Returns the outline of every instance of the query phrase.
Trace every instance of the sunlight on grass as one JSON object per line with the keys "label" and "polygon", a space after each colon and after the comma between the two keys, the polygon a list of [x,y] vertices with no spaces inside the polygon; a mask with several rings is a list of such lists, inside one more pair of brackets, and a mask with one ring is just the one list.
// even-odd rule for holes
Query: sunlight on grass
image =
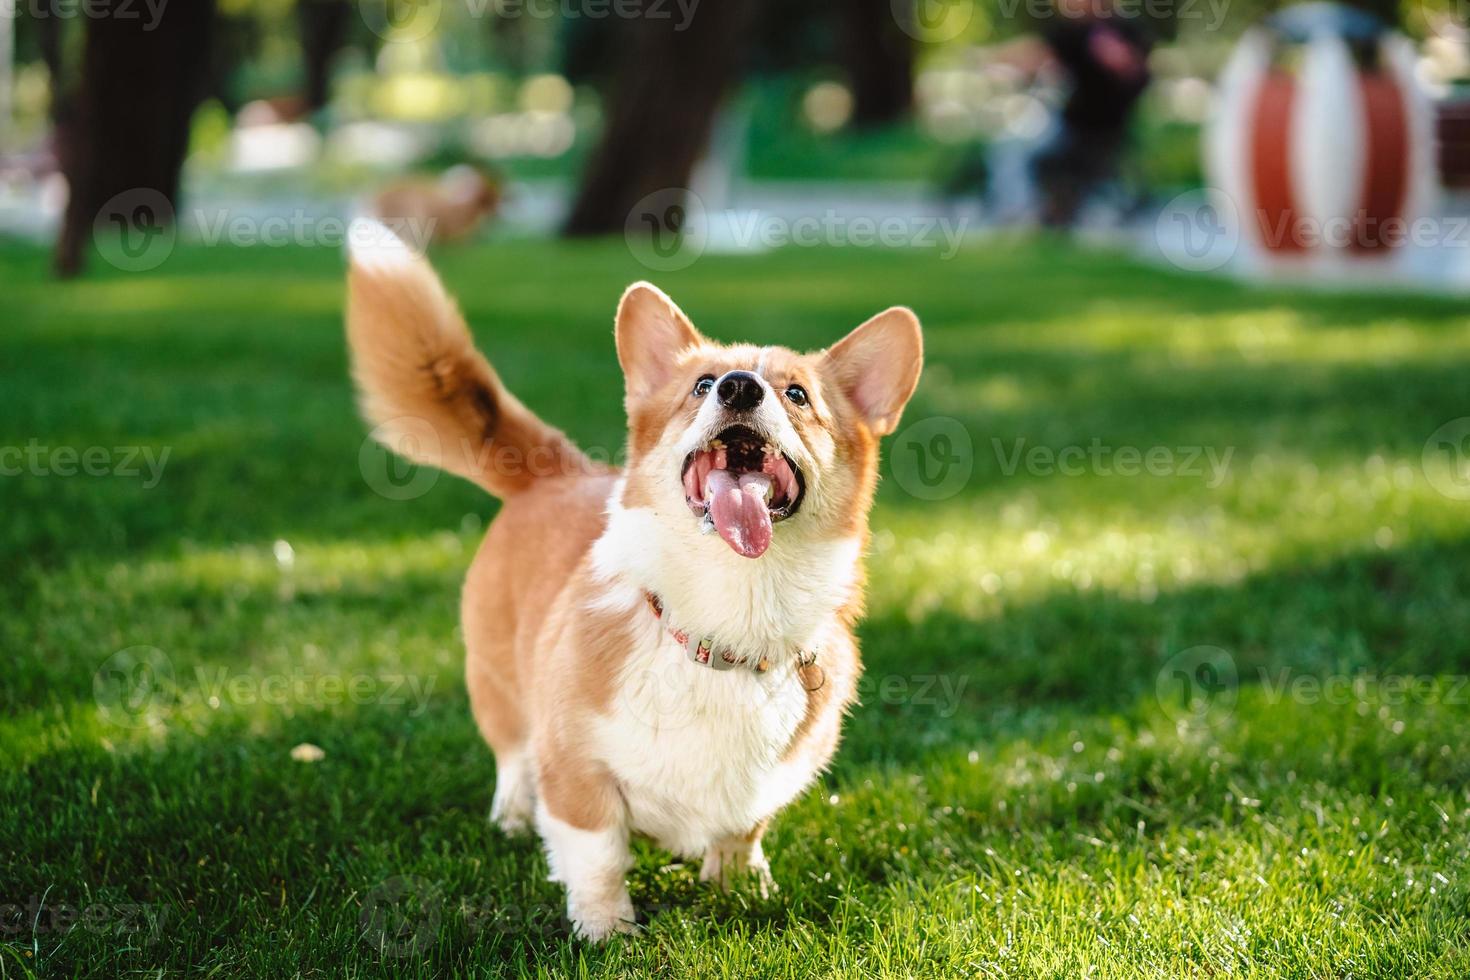
{"label": "sunlight on grass", "polygon": [[466,521],[460,533],[445,531],[420,537],[375,541],[326,541],[303,538],[221,548],[186,546],[176,558],[150,558],[137,563],[122,562],[112,566],[106,577],[107,588],[117,594],[201,592],[244,598],[252,594],[271,594],[286,602],[298,595],[323,595],[342,592],[373,593],[406,578],[461,576],[483,533],[477,522]]}
{"label": "sunlight on grass", "polygon": [[914,622],[943,609],[973,620],[998,615],[1012,602],[1039,603],[1055,592],[1101,590],[1149,604],[1163,591],[1201,584],[1221,585],[1298,561],[1408,546],[1463,528],[1463,504],[1440,494],[1409,460],[1392,463],[1377,455],[1357,464],[1321,468],[1309,459],[1263,455],[1236,461],[1216,490],[1200,489],[1200,479],[1160,477],[1057,477],[1051,481],[1030,479],[1013,488],[1002,479],[984,494],[875,513],[872,549],[872,608],[881,611],[900,608]]}
{"label": "sunlight on grass", "polygon": [[[992,325],[989,332],[997,343],[1018,349],[1057,350],[1073,354],[1091,351],[1129,354],[1143,366],[1162,364],[1191,369],[1236,363],[1301,365],[1411,363],[1452,353],[1470,352],[1470,325],[1429,333],[1408,319],[1377,320],[1371,330],[1334,324],[1308,309],[1268,305],[1245,312],[1192,312],[1184,315],[1162,304],[1155,308],[1145,302],[1123,302],[1099,301],[1068,317]],[[1075,329],[1084,322],[1086,330]]]}

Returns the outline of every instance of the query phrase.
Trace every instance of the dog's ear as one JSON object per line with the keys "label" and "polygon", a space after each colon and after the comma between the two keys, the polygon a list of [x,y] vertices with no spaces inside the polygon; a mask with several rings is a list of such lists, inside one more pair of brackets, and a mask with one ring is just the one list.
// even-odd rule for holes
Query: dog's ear
{"label": "dog's ear", "polygon": [[616,314],[615,335],[618,358],[625,376],[627,396],[631,399],[645,397],[661,388],[672,376],[677,355],[684,350],[701,343],[703,339],[677,305],[658,288],[646,282],[638,282],[628,287],[622,297]]}
{"label": "dog's ear", "polygon": [[896,429],[904,408],[917,385],[922,366],[923,344],[919,321],[912,311],[903,307],[893,307],[869,319],[825,352],[829,370],[846,397],[860,412],[869,428],[878,436],[887,435]]}

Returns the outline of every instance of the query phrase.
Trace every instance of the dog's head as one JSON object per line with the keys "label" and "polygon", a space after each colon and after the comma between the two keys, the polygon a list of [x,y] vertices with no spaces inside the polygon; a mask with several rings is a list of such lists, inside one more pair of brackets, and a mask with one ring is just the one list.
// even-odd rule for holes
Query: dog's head
{"label": "dog's head", "polygon": [[895,307],[878,314],[826,350],[803,354],[782,347],[726,346],[705,339],[667,296],[650,284],[637,283],[625,291],[616,318],[617,349],[625,380],[630,447],[623,504],[671,514],[688,523],[690,547],[713,547],[716,542],[694,543],[698,532],[715,532],[735,553],[753,559],[765,554],[776,535],[797,534],[809,540],[849,536],[862,531],[877,480],[877,440],[894,430],[917,383],[923,361],[919,321],[909,309]]}

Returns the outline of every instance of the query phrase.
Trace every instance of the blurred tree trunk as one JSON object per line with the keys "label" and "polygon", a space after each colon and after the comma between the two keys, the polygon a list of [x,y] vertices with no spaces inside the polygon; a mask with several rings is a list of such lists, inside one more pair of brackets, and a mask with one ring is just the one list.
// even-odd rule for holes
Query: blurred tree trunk
{"label": "blurred tree trunk", "polygon": [[306,112],[313,113],[325,107],[330,96],[330,72],[332,61],[346,39],[352,8],[346,0],[299,0],[297,10],[305,72],[305,89],[303,94]]}
{"label": "blurred tree trunk", "polygon": [[856,126],[871,126],[892,123],[906,116],[912,107],[914,52],[913,40],[900,26],[892,0],[844,0],[839,6],[841,21],[841,58],[852,89],[854,103],[852,121]]}
{"label": "blurred tree trunk", "polygon": [[66,70],[64,50],[63,21],[50,9],[35,14],[39,52],[48,72],[50,95],[48,110],[51,135],[51,147],[59,168],[65,173],[70,155],[69,142],[74,131],[70,94],[65,81],[69,76]]}
{"label": "blurred tree trunk", "polygon": [[692,6],[693,14],[686,19],[679,3],[645,4],[644,11],[661,15],[637,17],[632,23],[608,26],[625,32],[605,114],[606,122],[602,138],[589,163],[563,233],[570,236],[620,233],[636,202],[653,192],[688,187],[693,169],[708,144],[716,111],[741,65],[747,32],[757,0],[711,0]]}
{"label": "blurred tree trunk", "polygon": [[66,91],[62,81],[67,77],[64,64],[62,20],[51,9],[40,10],[34,15],[38,49],[42,60],[47,69],[50,82],[50,102],[48,114],[53,125],[66,117]]}
{"label": "blurred tree trunk", "polygon": [[120,217],[129,223],[171,224],[177,203],[180,172],[187,148],[190,120],[202,91],[215,0],[190,0],[164,5],[155,20],[146,6],[125,0],[94,0],[86,21],[86,38],[79,85],[69,104],[70,111],[62,163],[70,193],[57,245],[54,267],[64,277],[80,272],[94,224],[105,204],[124,191],[155,192],[169,204],[166,215],[140,208]]}

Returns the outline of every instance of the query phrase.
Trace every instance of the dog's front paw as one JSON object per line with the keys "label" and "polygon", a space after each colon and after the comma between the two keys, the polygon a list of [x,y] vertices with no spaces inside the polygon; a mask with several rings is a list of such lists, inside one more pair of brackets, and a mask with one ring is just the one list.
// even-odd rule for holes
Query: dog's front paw
{"label": "dog's front paw", "polygon": [[580,903],[568,907],[568,915],[571,921],[573,933],[579,938],[592,942],[601,942],[615,934],[632,934],[638,931],[631,899],[626,893],[611,901]]}
{"label": "dog's front paw", "polygon": [[722,890],[730,888],[743,878],[752,879],[762,899],[769,899],[778,889],[772,877],[769,864],[757,842],[753,847],[747,842],[722,842],[710,846],[706,852],[700,875],[701,881],[712,882]]}

